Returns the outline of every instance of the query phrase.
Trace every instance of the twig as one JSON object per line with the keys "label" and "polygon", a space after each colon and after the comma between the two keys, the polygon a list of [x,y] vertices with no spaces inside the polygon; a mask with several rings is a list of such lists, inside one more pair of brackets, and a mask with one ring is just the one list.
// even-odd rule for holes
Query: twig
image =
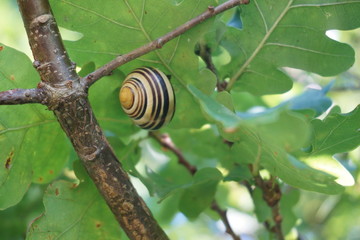
{"label": "twig", "polygon": [[[189,163],[185,158],[182,153],[175,145],[168,134],[158,134],[154,132],[149,132],[149,136],[153,137],[158,143],[175,154],[178,158],[178,163],[182,165],[193,175],[197,172],[197,168]],[[234,240],[241,240],[240,236],[236,235],[236,234],[233,230],[228,220],[227,216],[227,212],[226,210],[222,210],[216,201],[214,199],[211,205],[211,209],[218,213],[221,219],[224,224],[226,229],[226,233],[228,233],[233,239]]]}
{"label": "twig", "polygon": [[40,103],[45,104],[45,97],[44,93],[42,89],[36,88],[34,89],[14,89],[6,91],[0,92],[0,105],[15,105],[19,104],[36,103]]}
{"label": "twig", "polygon": [[275,224],[274,226],[271,226],[269,222],[266,221],[264,224],[267,229],[275,234],[278,240],[283,240],[284,238],[282,231],[281,223],[282,221],[282,217],[280,213],[279,204],[282,195],[281,192],[279,185],[274,178],[267,180],[266,181],[261,178],[261,176],[257,175],[258,176],[254,176],[256,186],[257,186],[262,190],[263,194],[263,199],[272,210],[272,217]]}
{"label": "twig", "polygon": [[220,13],[238,5],[244,4],[248,4],[250,0],[230,0],[216,7],[210,6],[208,7],[207,11],[185,23],[174,30],[155,40],[149,43],[126,54],[119,56],[113,60],[86,76],[82,81],[86,81],[83,83],[89,87],[98,80],[102,77],[110,74],[113,70],[122,65],[128,62],[152,51],[161,48],[164,44],[186,32],[188,30],[208,19]]}
{"label": "twig", "polygon": [[232,240],[241,240],[241,238],[237,235],[236,235],[232,229],[232,228],[228,220],[227,216],[227,212],[226,210],[222,210],[219,206],[215,200],[212,203],[211,208],[218,213],[222,220],[226,228],[226,232],[234,239]]}
{"label": "twig", "polygon": [[177,157],[178,159],[178,163],[182,165],[193,175],[196,173],[197,169],[197,168],[189,163],[184,157],[180,150],[176,147],[172,141],[172,140],[168,134],[157,134],[153,132],[149,132],[149,135],[159,142],[160,144],[160,145],[174,153]]}
{"label": "twig", "polygon": [[213,72],[216,77],[217,83],[217,88],[218,92],[220,92],[226,89],[227,82],[220,82],[220,80],[215,66],[212,60],[211,48],[205,43],[201,42],[199,45],[199,49],[197,53],[202,59],[205,63],[207,68],[211,71]]}

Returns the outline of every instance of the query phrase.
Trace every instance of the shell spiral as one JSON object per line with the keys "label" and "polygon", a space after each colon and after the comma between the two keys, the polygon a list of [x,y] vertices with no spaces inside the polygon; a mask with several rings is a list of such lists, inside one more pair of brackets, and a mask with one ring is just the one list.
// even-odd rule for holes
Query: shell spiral
{"label": "shell spiral", "polygon": [[134,70],[125,79],[120,90],[119,96],[122,107],[126,114],[132,119],[135,124],[144,129],[151,130],[155,130],[167,124],[173,117],[175,110],[175,97],[173,89],[167,76],[158,69],[149,67],[143,67]]}

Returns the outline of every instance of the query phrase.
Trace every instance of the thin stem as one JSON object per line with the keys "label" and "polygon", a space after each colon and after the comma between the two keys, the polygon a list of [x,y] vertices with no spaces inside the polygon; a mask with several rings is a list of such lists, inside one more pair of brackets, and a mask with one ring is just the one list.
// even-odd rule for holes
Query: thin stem
{"label": "thin stem", "polygon": [[215,66],[212,60],[212,54],[211,49],[206,43],[202,42],[200,42],[199,45],[199,50],[197,53],[202,59],[206,65],[207,68],[212,72],[213,72],[216,77],[217,82],[216,87],[217,85],[217,91],[220,92],[226,89],[227,82],[220,82],[220,80]]}
{"label": "thin stem", "polygon": [[196,173],[197,169],[196,167],[192,165],[186,160],[181,151],[177,148],[168,134],[157,134],[154,132],[150,132],[149,135],[155,139],[161,145],[172,152],[177,156],[179,165],[183,165],[193,176]]}
{"label": "thin stem", "polygon": [[[175,154],[178,158],[178,163],[182,165],[193,175],[197,172],[197,168],[189,163],[186,159],[183,154],[175,145],[168,134],[158,134],[155,132],[151,132],[150,131],[149,136],[153,137],[158,143]],[[234,240],[241,240],[240,236],[236,235],[236,234],[233,230],[228,220],[227,216],[227,212],[226,210],[222,210],[216,201],[214,199],[211,205],[211,209],[218,213],[221,219],[225,226],[226,230],[226,231],[233,239]]]}
{"label": "thin stem", "polygon": [[233,7],[243,4],[248,4],[250,0],[230,0],[216,7],[210,6],[208,7],[207,11],[196,17],[192,19],[170,32],[159,38],[149,43],[126,54],[119,56],[113,60],[98,69],[86,76],[83,80],[88,87],[92,86],[91,85],[102,77],[110,74],[113,70],[122,65],[128,62],[152,51],[161,48],[165,44],[171,40],[177,37],[199,24],[212,17]]}
{"label": "thin stem", "polygon": [[1,92],[0,93],[0,105],[15,105],[19,104],[36,103],[40,103],[45,104],[45,95],[42,89],[34,88],[36,89],[14,89]]}
{"label": "thin stem", "polygon": [[212,203],[211,207],[214,211],[218,213],[225,226],[226,230],[226,231],[233,239],[234,240],[241,240],[241,238],[237,235],[235,233],[232,229],[232,228],[229,221],[227,217],[227,210],[222,210],[219,206],[215,200]]}

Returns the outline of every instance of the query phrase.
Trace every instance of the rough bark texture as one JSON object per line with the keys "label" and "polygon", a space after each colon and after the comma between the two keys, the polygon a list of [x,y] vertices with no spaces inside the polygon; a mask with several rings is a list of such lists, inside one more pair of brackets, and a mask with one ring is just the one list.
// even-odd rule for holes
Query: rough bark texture
{"label": "rough bark texture", "polygon": [[75,70],[75,66],[70,60],[65,49],[56,23],[47,0],[17,0],[22,14],[30,45],[35,59],[34,64],[40,75],[42,80],[38,87],[45,95],[45,103],[55,114],[63,129],[73,144],[74,148],[86,169],[118,221],[130,239],[148,240],[157,239],[168,239],[131,183],[127,174],[122,168],[119,162],[100,128],[88,102],[86,88],[80,83],[80,79]]}
{"label": "rough bark texture", "polygon": [[36,103],[40,103],[44,100],[45,96],[42,90],[40,89],[11,89],[13,90],[3,91],[5,92],[0,92],[0,105],[15,105],[19,104]]}

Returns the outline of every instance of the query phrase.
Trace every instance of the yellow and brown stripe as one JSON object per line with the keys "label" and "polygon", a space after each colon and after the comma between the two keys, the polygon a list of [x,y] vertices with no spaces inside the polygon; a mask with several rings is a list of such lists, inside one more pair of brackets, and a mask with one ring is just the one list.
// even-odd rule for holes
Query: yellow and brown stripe
{"label": "yellow and brown stripe", "polygon": [[126,114],[128,114],[132,119],[134,123],[144,129],[153,130],[158,129],[169,122],[173,117],[175,110],[175,98],[173,89],[167,76],[158,69],[149,67],[143,67],[135,70],[128,75],[122,85],[119,96],[122,107]]}

